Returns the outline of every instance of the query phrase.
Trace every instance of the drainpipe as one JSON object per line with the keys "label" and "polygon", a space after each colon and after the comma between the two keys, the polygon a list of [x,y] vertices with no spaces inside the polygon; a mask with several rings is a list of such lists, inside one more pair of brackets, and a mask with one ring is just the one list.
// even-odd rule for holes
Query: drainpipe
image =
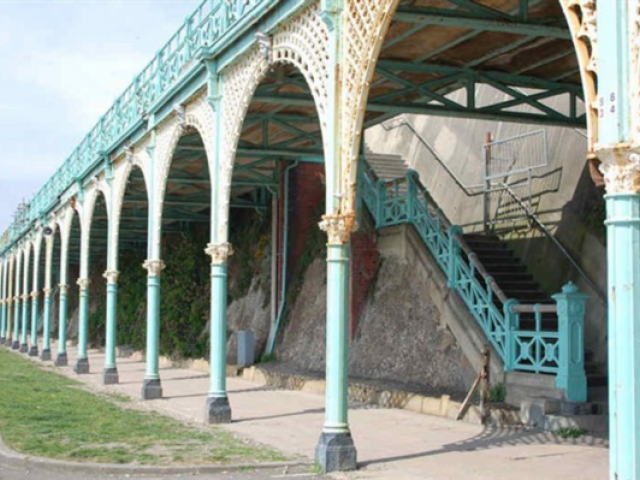
{"label": "drainpipe", "polygon": [[271,322],[270,323],[270,332],[273,332],[276,323],[277,307],[276,303],[277,301],[277,264],[278,242],[278,222],[279,218],[278,211],[278,198],[275,193],[272,197],[272,231],[271,235],[272,240],[271,263],[271,275],[270,310],[271,310],[270,315]]}
{"label": "drainpipe", "polygon": [[275,342],[284,311],[287,279],[287,260],[288,242],[289,220],[289,174],[292,169],[298,166],[300,160],[296,160],[284,169],[284,215],[282,255],[282,272],[281,293],[278,312],[274,328],[268,344],[267,354],[272,354],[275,344]]}

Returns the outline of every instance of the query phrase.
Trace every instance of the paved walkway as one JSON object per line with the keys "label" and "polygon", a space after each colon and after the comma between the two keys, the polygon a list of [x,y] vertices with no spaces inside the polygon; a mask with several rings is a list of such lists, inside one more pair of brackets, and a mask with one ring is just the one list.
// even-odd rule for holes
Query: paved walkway
{"label": "paved walkway", "polygon": [[[608,476],[608,451],[603,440],[586,437],[573,441],[560,441],[552,434],[526,430],[500,429],[486,429],[480,426],[393,409],[378,409],[354,404],[350,409],[350,422],[358,453],[360,470],[347,474],[337,474],[336,478],[357,479],[403,479],[438,480],[459,479],[472,480],[487,479],[554,480],[558,479],[605,480]],[[311,458],[322,427],[324,396],[295,391],[273,390],[242,379],[228,378],[228,388],[234,423],[224,427],[242,436],[278,449],[288,454]],[[163,368],[161,374],[165,399],[140,403],[184,420],[202,423],[209,375],[194,370]],[[140,398],[145,366],[143,362],[119,358],[120,385],[105,387],[101,385],[104,355],[95,351],[90,351],[91,374],[79,376],[72,371],[76,356],[75,349],[69,349],[69,366],[59,370],[97,388],[128,394],[135,399]]]}

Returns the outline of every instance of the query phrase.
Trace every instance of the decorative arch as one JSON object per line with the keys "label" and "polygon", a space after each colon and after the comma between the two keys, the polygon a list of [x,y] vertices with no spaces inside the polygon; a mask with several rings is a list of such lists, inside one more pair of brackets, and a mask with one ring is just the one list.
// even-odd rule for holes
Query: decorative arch
{"label": "decorative arch", "polygon": [[85,193],[85,198],[83,208],[84,208],[85,226],[83,229],[83,234],[88,240],[89,238],[95,212],[95,208],[99,197],[102,196],[105,203],[105,208],[107,213],[107,217],[110,221],[110,211],[108,199],[108,195],[106,192],[106,186],[103,182],[99,182]]}
{"label": "decorative arch", "polygon": [[[242,127],[252,98],[258,86],[271,67],[256,44],[239,62],[231,66],[223,75],[221,116],[223,123],[221,127],[223,135],[221,148],[218,208],[222,214],[217,229],[218,241],[226,241],[227,235],[231,184],[236,152]],[[324,148],[327,149],[327,137],[326,133],[329,81],[329,69],[327,52],[329,48],[329,33],[326,25],[320,15],[319,5],[314,4],[300,14],[281,30],[274,34],[272,41],[272,64],[290,64],[300,71],[309,87],[318,113]]]}
{"label": "decorative arch", "polygon": [[[378,0],[346,0],[342,19],[343,23],[342,38],[343,45],[341,63],[344,67],[341,71],[341,135],[343,140],[341,154],[343,165],[342,177],[344,194],[340,209],[342,213],[353,213],[355,209],[355,191],[358,155],[363,126],[364,116],[371,83],[379,55],[394,14],[398,7],[400,0],[393,0],[382,2]],[[595,0],[558,0],[569,25],[579,63],[584,92],[587,115],[589,150],[593,152],[597,137],[597,94],[596,90],[597,64],[597,48]],[[640,112],[634,116],[640,134]],[[636,91],[640,100],[640,85]],[[640,108],[639,102],[634,103]]]}
{"label": "decorative arch", "polygon": [[202,139],[205,150],[210,177],[209,179],[211,186],[215,180],[211,175],[215,168],[213,164],[215,153],[214,135],[215,131],[215,115],[206,98],[206,92],[202,92],[197,98],[182,109],[178,107],[175,115],[161,128],[154,153],[157,173],[154,195],[155,202],[154,219],[154,224],[159,233],[161,227],[164,202],[167,185],[174,153],[181,138],[189,128],[194,129]]}
{"label": "decorative arch", "polygon": [[[594,155],[596,144],[598,140],[598,116],[597,93],[597,54],[598,48],[595,0],[559,0],[568,25],[570,30],[580,70],[582,84],[584,93],[587,122],[588,151],[590,155]],[[636,129],[640,129],[636,112],[633,118]],[[637,107],[637,101],[632,104]],[[633,85],[638,86],[637,81]],[[639,92],[636,91],[636,99]]]}
{"label": "decorative arch", "polygon": [[[111,213],[109,215],[109,222],[112,222],[112,237],[108,240],[113,243],[114,247],[111,260],[117,259],[117,248],[119,237],[120,219],[124,202],[124,198],[127,183],[134,168],[139,168],[143,175],[147,200],[150,204],[152,200],[149,188],[150,184],[149,169],[149,155],[147,150],[149,147],[149,140],[148,140],[130,153],[125,160],[120,163],[116,169],[115,176],[111,187]],[[105,192],[107,198],[110,196]]]}

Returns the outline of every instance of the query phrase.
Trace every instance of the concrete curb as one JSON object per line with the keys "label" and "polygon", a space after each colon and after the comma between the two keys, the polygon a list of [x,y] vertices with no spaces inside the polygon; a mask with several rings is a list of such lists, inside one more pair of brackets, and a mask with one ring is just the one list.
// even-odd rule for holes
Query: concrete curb
{"label": "concrete curb", "polygon": [[282,468],[283,469],[313,466],[313,461],[272,462],[255,464],[251,463],[221,464],[173,466],[162,467],[154,466],[143,466],[127,464],[112,464],[89,462],[75,462],[36,457],[19,453],[9,448],[0,437],[0,460],[7,465],[18,467],[27,467],[34,466],[62,472],[114,474],[131,474],[166,475],[189,474],[210,474],[236,472],[245,469],[265,470]]}

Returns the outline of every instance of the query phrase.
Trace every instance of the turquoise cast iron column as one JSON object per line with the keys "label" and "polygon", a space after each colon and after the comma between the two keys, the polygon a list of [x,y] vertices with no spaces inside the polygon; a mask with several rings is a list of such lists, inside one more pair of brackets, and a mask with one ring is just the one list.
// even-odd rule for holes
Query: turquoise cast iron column
{"label": "turquoise cast iron column", "polygon": [[43,335],[42,350],[40,358],[44,361],[48,361],[52,359],[51,352],[50,331],[51,315],[52,293],[52,288],[44,288],[44,300],[43,323]]}
{"label": "turquoise cast iron column", "polygon": [[118,272],[114,270],[107,270],[103,275],[107,282],[106,313],[106,329],[105,352],[105,365],[103,373],[103,384],[110,385],[119,383],[119,377],[116,364],[116,335],[117,317]]}
{"label": "turquoise cast iron column", "polygon": [[59,296],[59,324],[58,331],[59,335],[58,344],[58,354],[55,363],[56,366],[68,366],[68,358],[66,349],[67,321],[68,310],[67,306],[68,300],[68,264],[69,242],[69,231],[66,231],[64,227],[61,227],[60,234],[61,241],[60,256],[60,273]]}
{"label": "turquoise cast iron column", "polygon": [[23,287],[22,300],[22,322],[20,344],[20,353],[28,353],[28,335],[29,305],[29,272],[30,246],[27,246],[24,255]]}
{"label": "turquoise cast iron column", "polygon": [[565,398],[571,402],[587,402],[587,382],[584,364],[584,325],[585,305],[589,295],[581,293],[576,285],[570,282],[562,288],[562,292],[553,296],[557,303],[558,317],[559,351],[559,370],[556,380],[556,386],[565,392]]}
{"label": "turquoise cast iron column", "polygon": [[146,371],[142,389],[142,398],[146,400],[153,399],[162,398],[162,391],[161,382],[159,374],[159,352],[160,330],[160,299],[161,301],[160,280],[161,272],[164,268],[164,262],[161,260],[148,260],[144,262],[144,268],[148,269],[147,284],[147,327],[146,350]]}
{"label": "turquoise cast iron column", "polygon": [[19,351],[22,353],[28,353],[28,338],[29,304],[29,294],[25,292],[22,296],[22,322],[21,331],[20,346]]}
{"label": "turquoise cast iron column", "polygon": [[52,285],[52,268],[53,246],[53,239],[51,234],[45,237],[45,268],[44,291],[43,331],[43,340],[42,345],[41,360],[46,361],[51,360],[51,352],[50,335],[52,292],[51,283]]}
{"label": "turquoise cast iron column", "polygon": [[30,357],[38,357],[37,334],[37,316],[39,305],[39,299],[38,301],[39,293],[36,289],[31,294],[32,299],[31,316],[31,336],[29,354]]}
{"label": "turquoise cast iron column", "polygon": [[1,277],[2,283],[0,291],[0,297],[1,301],[0,306],[0,345],[6,344],[7,318],[7,267],[8,265],[6,257],[2,262]]}
{"label": "turquoise cast iron column", "polygon": [[29,354],[30,357],[37,357],[38,355],[37,335],[38,327],[39,292],[40,286],[39,281],[41,248],[42,244],[42,236],[38,236],[34,244],[34,256],[33,281],[32,283],[33,289],[31,293],[32,302],[31,309],[31,334]]}
{"label": "turquoise cast iron column", "polygon": [[78,356],[74,371],[78,374],[88,374],[90,369],[87,351],[88,349],[88,328],[89,306],[89,278],[81,278],[76,281],[79,287],[79,306],[78,341]]}
{"label": "turquoise cast iron column", "polygon": [[[162,389],[159,371],[159,353],[160,331],[161,272],[165,267],[164,262],[160,259],[161,245],[161,217],[157,217],[159,200],[157,199],[154,176],[151,174],[148,186],[148,226],[147,257],[143,265],[147,272],[147,310],[146,365],[146,370],[142,388],[142,398],[146,400],[162,398]],[[150,171],[154,173],[155,155],[155,132],[151,144],[147,150],[150,161]]]}
{"label": "turquoise cast iron column", "polygon": [[21,293],[20,289],[21,267],[21,263],[22,255],[19,253],[17,257],[16,263],[16,267],[15,288],[14,293],[13,332],[13,337],[12,350],[19,350],[20,322],[20,297]]}
{"label": "turquoise cast iron column", "polygon": [[349,428],[347,415],[349,331],[349,247],[350,235],[355,226],[355,214],[349,205],[350,192],[345,191],[348,158],[342,148],[344,120],[341,86],[342,34],[344,0],[321,0],[321,17],[327,26],[329,34],[328,55],[328,99],[326,111],[327,125],[325,155],[326,187],[326,212],[319,227],[328,234],[327,251],[327,306],[325,423],[315,453],[315,459],[324,472],[351,470],[357,468],[357,453]]}
{"label": "turquoise cast iron column", "polygon": [[211,310],[210,333],[210,387],[206,406],[205,419],[209,424],[222,423],[227,423],[231,421],[232,414],[226,391],[226,345],[227,339],[226,326],[227,304],[227,265],[228,257],[234,252],[230,243],[217,244],[210,243],[205,251],[212,257],[211,268]]}
{"label": "turquoise cast iron column", "polygon": [[609,364],[610,454],[611,478],[621,480],[640,479],[640,350],[637,345],[640,340],[640,195],[634,194],[615,193],[606,195],[607,211],[607,255],[609,295],[609,320],[608,324]]}
{"label": "turquoise cast iron column", "polygon": [[329,240],[327,246],[327,290],[326,379],[325,421],[321,438],[316,450],[316,459],[325,472],[356,469],[356,451],[348,424],[348,405],[349,309],[349,239],[354,219],[344,216],[325,216],[320,225],[327,232]]}
{"label": "turquoise cast iron column", "polygon": [[[631,14],[634,20],[638,13],[630,11],[632,3],[625,0],[610,0],[597,2],[598,72],[598,134],[596,154],[602,162],[600,168],[604,175],[606,191],[607,227],[608,311],[608,340],[610,448],[609,472],[611,480],[635,480],[640,478],[640,348],[640,253],[640,142],[637,111],[639,80],[637,73],[637,37],[631,38],[630,28],[635,36],[636,21],[628,21]],[[636,66],[631,68],[631,54]]]}
{"label": "turquoise cast iron column", "polygon": [[[56,366],[68,366],[68,358],[66,348],[67,313],[67,294],[69,286],[65,283],[62,283],[62,278],[59,287],[59,323],[58,354],[55,363]],[[66,280],[66,274],[63,278]]]}
{"label": "turquoise cast iron column", "polygon": [[[115,214],[108,214],[108,221],[107,244],[107,270],[102,274],[106,281],[106,315],[105,338],[105,363],[103,371],[103,385],[119,384],[119,376],[116,363],[117,302],[118,298],[118,233],[119,226],[114,220]],[[113,193],[113,171],[108,171],[107,177],[110,187],[108,199],[110,206],[109,211],[113,212],[114,208]]]}

